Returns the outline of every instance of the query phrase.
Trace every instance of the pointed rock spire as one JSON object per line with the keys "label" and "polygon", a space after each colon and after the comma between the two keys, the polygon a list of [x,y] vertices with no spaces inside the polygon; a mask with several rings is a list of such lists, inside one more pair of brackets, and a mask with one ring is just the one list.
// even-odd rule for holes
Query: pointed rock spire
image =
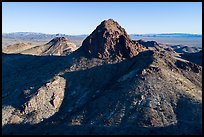
{"label": "pointed rock spire", "polygon": [[84,40],[80,49],[84,52],[86,56],[104,59],[121,58],[130,58],[137,55],[139,52],[144,50],[145,48],[137,42],[132,40],[131,39],[126,32],[125,29],[120,26],[117,22],[112,19],[107,19],[109,20],[105,20],[98,26],[97,26],[95,30]]}

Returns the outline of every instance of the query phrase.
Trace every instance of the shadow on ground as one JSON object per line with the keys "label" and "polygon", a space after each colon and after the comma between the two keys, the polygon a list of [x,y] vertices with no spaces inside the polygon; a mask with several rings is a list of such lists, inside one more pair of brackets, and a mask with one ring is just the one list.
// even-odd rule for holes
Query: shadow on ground
{"label": "shadow on ground", "polygon": [[[32,124],[14,124],[6,125],[2,127],[3,134],[46,134],[103,134],[134,134],[138,135],[159,134],[202,134],[201,126],[203,122],[199,121],[202,117],[188,119],[195,113],[199,110],[191,110],[194,108],[202,108],[202,104],[192,104],[191,102],[184,100],[179,100],[178,105],[178,109],[183,108],[182,111],[174,110],[177,114],[178,124],[172,125],[165,127],[146,128],[136,127],[134,125],[120,126],[116,127],[112,126],[106,127],[85,125],[73,126],[68,125],[65,121],[59,118],[65,114],[67,107],[67,100],[69,100],[69,93],[66,92],[69,90],[68,83],[66,83],[65,95],[64,99],[61,106],[60,105],[59,111],[49,118],[38,124],[30,125]],[[70,58],[66,57],[54,56],[37,56],[17,54],[3,54],[3,71],[2,84],[3,96],[6,91],[15,91],[8,94],[8,96],[3,97],[2,105],[10,105],[16,108],[18,108],[25,102],[29,99],[20,92],[29,88],[33,87],[31,90],[31,94],[44,85],[47,81],[60,72],[71,66],[72,62]],[[126,66],[118,64],[111,64],[94,67],[86,70],[71,72],[62,76],[68,81],[71,79],[73,82],[76,78],[81,79],[85,79],[86,76],[87,80],[92,80],[95,86],[90,86],[94,92],[94,87],[98,84],[98,88],[102,89],[105,87],[109,87],[110,83],[109,82],[117,78],[123,74],[129,69],[135,65],[134,59],[130,60],[128,65]],[[105,75],[102,75],[104,70],[107,70],[116,74],[111,79]],[[104,77],[102,79],[106,81],[101,85],[95,81],[100,76]],[[87,76],[90,72],[94,72],[95,71],[93,79],[89,79]],[[145,67],[153,61],[149,59],[149,63],[144,61],[143,67]],[[124,66],[124,71],[117,71],[119,66]],[[9,102],[7,98],[13,94],[18,94],[13,97]],[[6,83],[11,80],[13,81],[8,84]],[[87,104],[84,104],[78,108],[85,106]],[[15,76],[11,79],[8,79],[12,77],[10,76]],[[183,115],[185,111],[185,117]],[[14,90],[18,89],[18,91]],[[199,123],[201,124],[194,124]]]}

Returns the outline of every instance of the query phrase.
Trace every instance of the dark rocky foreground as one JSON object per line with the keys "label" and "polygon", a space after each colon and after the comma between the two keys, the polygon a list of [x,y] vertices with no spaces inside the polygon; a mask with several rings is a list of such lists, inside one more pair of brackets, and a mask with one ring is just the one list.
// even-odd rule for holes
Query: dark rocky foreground
{"label": "dark rocky foreground", "polygon": [[[190,127],[189,123],[180,123],[166,127],[146,128],[130,126],[112,126],[108,127],[100,126],[79,126],[81,125],[73,126],[69,126],[64,124],[58,125],[41,126],[41,124],[33,125],[25,124],[13,125],[5,126],[3,132],[3,134],[16,135],[201,135],[202,131],[197,129],[199,129],[201,125],[197,125],[192,128],[188,128]],[[15,130],[10,130],[8,129],[12,128]]]}

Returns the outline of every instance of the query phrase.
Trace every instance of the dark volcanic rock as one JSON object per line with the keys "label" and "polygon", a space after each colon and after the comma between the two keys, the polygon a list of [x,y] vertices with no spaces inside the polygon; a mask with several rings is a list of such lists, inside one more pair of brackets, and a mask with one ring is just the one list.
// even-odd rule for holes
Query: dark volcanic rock
{"label": "dark volcanic rock", "polygon": [[200,51],[200,47],[191,47],[180,45],[173,45],[175,46],[170,46],[178,53],[195,53]]}
{"label": "dark volcanic rock", "polygon": [[159,46],[159,44],[155,41],[147,41],[141,40],[137,40],[138,43],[146,47],[152,47]]}
{"label": "dark volcanic rock", "polygon": [[57,38],[53,38],[50,42],[49,40],[48,44],[57,44],[57,42],[68,41],[70,42],[67,38],[63,37],[55,37]]}
{"label": "dark volcanic rock", "polygon": [[179,60],[175,63],[177,66],[177,67],[188,71],[192,71],[196,73],[197,73],[201,72],[201,68],[197,65],[191,62],[183,62]]}
{"label": "dark volcanic rock", "polygon": [[131,39],[126,32],[125,29],[120,26],[117,22],[112,19],[111,19],[101,22],[101,24],[84,40],[80,49],[81,50],[85,53],[85,56],[99,58],[105,59],[112,58],[130,58],[137,55],[139,52],[144,50],[145,48],[137,42],[136,41],[132,41]]}
{"label": "dark volcanic rock", "polygon": [[185,53],[181,55],[182,58],[186,60],[190,61],[201,66],[202,66],[202,49],[201,51],[193,53]]}

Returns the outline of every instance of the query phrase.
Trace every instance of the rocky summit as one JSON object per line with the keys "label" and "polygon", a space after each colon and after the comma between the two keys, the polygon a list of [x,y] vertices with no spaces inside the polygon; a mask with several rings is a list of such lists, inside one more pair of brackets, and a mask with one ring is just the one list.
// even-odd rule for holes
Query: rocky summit
{"label": "rocky summit", "polygon": [[117,22],[112,19],[107,19],[109,20],[104,20],[88,37],[84,40],[80,49],[84,52],[87,57],[93,57],[102,59],[115,58],[130,58],[137,55],[139,52],[144,50],[145,48],[137,42],[132,40],[131,39],[126,32],[125,29],[120,26]]}
{"label": "rocky summit", "polygon": [[[3,134],[41,134],[45,135],[60,134],[114,134],[156,135],[160,134],[189,135],[202,134],[202,68],[201,61],[197,62],[193,62],[189,58],[192,54],[184,57],[171,50],[159,47],[153,43],[153,49],[145,48],[145,43],[139,43],[130,39],[126,32],[118,23],[111,19],[102,22],[84,41],[81,47],[65,57],[60,53],[63,43],[67,41],[64,37],[54,39],[40,47],[41,50],[40,55],[20,54],[2,54],[2,130]],[[194,60],[202,57],[202,51],[198,55],[193,54]],[[59,56],[52,56],[59,53]]]}

